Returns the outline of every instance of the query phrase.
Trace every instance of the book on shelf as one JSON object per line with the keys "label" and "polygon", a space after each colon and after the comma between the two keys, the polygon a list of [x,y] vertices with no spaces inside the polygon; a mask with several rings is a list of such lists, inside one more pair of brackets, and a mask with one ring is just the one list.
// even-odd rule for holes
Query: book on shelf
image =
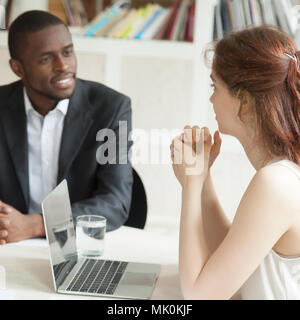
{"label": "book on shelf", "polygon": [[170,9],[168,8],[164,8],[160,14],[157,19],[155,19],[147,29],[141,34],[140,38],[144,40],[147,40],[154,39],[157,34],[161,28],[164,22],[170,11]]}
{"label": "book on shelf", "polygon": [[262,19],[264,23],[265,24],[272,25],[276,25],[277,23],[276,19],[275,12],[272,7],[272,0],[261,0],[262,15]]}
{"label": "book on shelf", "polygon": [[223,33],[222,16],[222,3],[220,0],[215,7],[214,14],[214,37],[215,39],[219,39],[223,38]]}
{"label": "book on shelf", "polygon": [[[109,7],[103,12],[86,27],[84,29],[83,35],[90,37],[96,36],[103,37],[125,39],[148,40],[153,39],[162,40],[185,41],[192,41],[193,37],[193,21],[195,13],[195,0],[184,0],[162,1],[164,0],[151,3],[148,1],[132,1],[132,6],[127,6],[120,16],[120,11],[116,10],[116,7]],[[167,3],[172,4],[171,7],[166,6]]]}
{"label": "book on shelf", "polygon": [[298,17],[295,9],[293,6],[292,0],[218,0],[215,7],[214,14],[214,40],[220,39],[230,32],[241,30],[247,27],[252,26],[270,25],[278,27],[290,35],[294,37],[298,26]]}
{"label": "book on shelf", "polygon": [[195,15],[195,2],[191,3],[188,10],[188,18],[186,30],[185,40],[189,42],[193,42],[194,25]]}
{"label": "book on shelf", "polygon": [[155,9],[153,4],[149,4],[144,7],[138,8],[138,17],[130,27],[130,30],[128,34],[127,38],[132,39],[134,39],[139,30],[144,27],[145,24],[149,18],[150,15],[152,15]]}
{"label": "book on shelf", "polygon": [[31,10],[37,10],[48,11],[48,0],[32,0],[28,1],[20,0],[12,0],[10,4],[10,9],[7,13],[8,19],[8,26],[20,15],[25,12]]}
{"label": "book on shelf", "polygon": [[8,10],[6,20],[12,22],[17,16],[26,11],[31,10],[41,10],[48,11],[58,17],[65,23],[73,27],[71,31],[86,37],[102,37],[124,39],[149,40],[193,41],[195,9],[195,0],[156,0],[152,1],[140,0],[121,0],[115,1],[99,0],[0,0],[0,4],[10,5],[10,10]]}
{"label": "book on shelf", "polygon": [[241,6],[241,0],[230,0],[229,3],[229,10],[231,13],[232,26],[232,30],[237,30],[241,29],[245,27],[244,13]]}
{"label": "book on shelf", "polygon": [[68,23],[68,18],[65,11],[64,6],[61,0],[49,0],[49,6],[48,10],[51,14],[55,15],[59,18],[66,24]]}
{"label": "book on shelf", "polygon": [[[226,34],[231,31],[232,26],[230,14],[228,5],[226,4],[226,0],[222,0],[217,3],[220,4],[220,12],[217,10],[215,10],[215,14],[220,14],[221,16],[222,27],[223,31],[221,35]],[[216,18],[215,21],[216,23]],[[216,28],[216,25],[215,26]]]}
{"label": "book on shelf", "polygon": [[166,40],[170,40],[174,32],[176,22],[178,15],[180,3],[180,1],[178,0],[174,2],[176,3],[175,4],[173,8],[173,13],[171,17],[171,19],[169,23],[169,28],[167,30],[167,34],[166,32],[165,38]]}
{"label": "book on shelf", "polygon": [[144,39],[143,35],[145,34],[145,33],[156,20],[158,20],[158,17],[160,14],[161,13],[167,9],[164,9],[164,8],[157,4],[153,5],[152,5],[147,16],[142,25],[141,28],[138,29],[134,36],[134,39]]}
{"label": "book on shelf", "polygon": [[101,14],[99,15],[99,19],[95,20],[87,29],[84,33],[85,36],[90,37],[94,36],[104,27],[112,20],[118,16],[121,10],[118,8],[112,8]]}
{"label": "book on shelf", "polygon": [[2,29],[3,30],[7,28],[8,23],[8,19],[6,13],[6,11],[7,13],[11,4],[11,0],[0,0],[0,29]]}
{"label": "book on shelf", "polygon": [[293,35],[294,35],[297,29],[298,25],[298,13],[295,12],[293,6],[292,1],[287,1],[279,0],[276,4],[276,9],[278,16],[279,21],[281,26],[284,31]]}
{"label": "book on shelf", "polygon": [[231,28],[228,30],[232,30],[233,28],[232,15],[230,2],[232,0],[224,0],[225,4],[224,4],[226,8],[227,15],[229,24],[229,28]]}
{"label": "book on shelf", "polygon": [[[248,0],[242,0],[242,6],[243,6],[242,10],[244,11],[244,15],[246,27],[249,26],[251,26],[252,23],[251,14],[249,2]],[[269,1],[271,0],[266,0]]]}
{"label": "book on shelf", "polygon": [[157,20],[159,16],[164,10],[160,6],[156,6],[151,14],[142,27],[135,36],[134,38],[137,39],[145,39],[143,36],[147,30],[148,29],[149,29],[152,24]]}
{"label": "book on shelf", "polygon": [[171,18],[173,14],[173,5],[169,10],[169,12],[165,19],[165,20],[160,30],[156,36],[155,38],[156,40],[160,40],[164,39],[164,37],[167,32],[168,26],[169,28]]}
{"label": "book on shelf", "polygon": [[117,37],[123,39],[129,38],[129,35],[133,29],[133,27],[136,21],[139,17],[139,11],[135,9],[134,10],[134,15],[133,13],[130,17],[130,19],[128,19],[126,24],[123,26],[123,30],[121,32]]}
{"label": "book on shelf", "polygon": [[[102,1],[90,0],[82,0],[82,2],[86,15],[88,22],[89,22],[97,15],[99,7],[99,4],[102,4]],[[102,11],[102,6],[101,9]]]}
{"label": "book on shelf", "polygon": [[190,0],[182,0],[178,8],[178,12],[176,17],[175,22],[174,28],[171,36],[171,40],[181,40],[183,35],[184,35],[186,28],[186,18],[188,17],[188,13],[189,7],[191,4]]}
{"label": "book on shelf", "polygon": [[160,33],[158,34],[157,39],[162,39],[169,40],[170,34],[172,30],[174,23],[175,18],[176,20],[177,11],[179,4],[179,0],[174,0],[173,4],[172,5],[170,13]]}
{"label": "book on shelf", "polygon": [[117,38],[121,38],[122,36],[129,27],[133,22],[137,15],[137,10],[135,9],[131,9],[128,13],[123,20],[121,20],[116,29],[115,27],[108,35],[108,37]]}
{"label": "book on shelf", "polygon": [[128,12],[127,9],[121,9],[119,13],[114,17],[105,25],[96,32],[94,36],[99,37],[106,37],[109,31],[111,30],[112,26],[113,26],[123,19],[123,18],[127,13]]}
{"label": "book on shelf", "polygon": [[263,24],[264,24],[263,17],[263,11],[261,5],[261,1],[259,0],[250,0],[254,2],[253,8],[256,18],[256,25],[259,26]]}

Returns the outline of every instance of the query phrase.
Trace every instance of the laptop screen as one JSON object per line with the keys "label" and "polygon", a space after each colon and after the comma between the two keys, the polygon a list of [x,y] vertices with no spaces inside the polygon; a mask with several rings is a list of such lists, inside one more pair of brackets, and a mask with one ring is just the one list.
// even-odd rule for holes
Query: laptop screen
{"label": "laptop screen", "polygon": [[[75,233],[68,190],[67,181],[63,180],[44,200],[42,204],[44,223],[47,238],[50,250],[50,256],[53,275],[55,280],[56,290],[63,281],[68,272],[69,266],[74,265],[77,261],[77,253]],[[61,274],[65,274],[62,279]]]}

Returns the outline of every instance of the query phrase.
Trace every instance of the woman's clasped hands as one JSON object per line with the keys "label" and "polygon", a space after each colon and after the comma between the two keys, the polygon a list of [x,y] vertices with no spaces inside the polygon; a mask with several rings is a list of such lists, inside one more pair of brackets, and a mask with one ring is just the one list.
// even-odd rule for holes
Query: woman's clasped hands
{"label": "woman's clasped hands", "polygon": [[201,128],[198,126],[185,126],[183,133],[173,139],[172,143],[170,146],[173,170],[177,179],[183,188],[189,183],[203,184],[210,168],[214,162],[220,151],[221,143],[220,135],[218,131],[215,132],[214,137],[214,141],[212,141],[212,137],[208,128],[206,127]]}

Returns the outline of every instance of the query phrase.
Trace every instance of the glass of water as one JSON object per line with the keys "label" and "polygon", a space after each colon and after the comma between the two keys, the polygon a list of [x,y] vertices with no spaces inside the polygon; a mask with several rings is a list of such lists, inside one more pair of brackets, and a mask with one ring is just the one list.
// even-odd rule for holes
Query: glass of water
{"label": "glass of water", "polygon": [[92,215],[83,215],[77,217],[76,222],[76,242],[78,255],[82,257],[95,258],[99,258],[104,252],[104,238],[106,230],[106,218],[102,216]]}

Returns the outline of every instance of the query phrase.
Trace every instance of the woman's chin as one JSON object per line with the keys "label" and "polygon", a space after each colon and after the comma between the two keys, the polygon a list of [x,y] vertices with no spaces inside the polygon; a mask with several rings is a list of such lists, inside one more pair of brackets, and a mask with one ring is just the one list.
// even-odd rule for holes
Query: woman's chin
{"label": "woman's chin", "polygon": [[217,122],[218,124],[218,131],[222,134],[228,134],[225,129],[224,131],[224,127],[223,129],[222,125],[219,124],[219,122]]}
{"label": "woman's chin", "polygon": [[224,133],[222,131],[222,127],[218,121],[216,117],[216,119],[218,127],[218,131],[221,133]]}

